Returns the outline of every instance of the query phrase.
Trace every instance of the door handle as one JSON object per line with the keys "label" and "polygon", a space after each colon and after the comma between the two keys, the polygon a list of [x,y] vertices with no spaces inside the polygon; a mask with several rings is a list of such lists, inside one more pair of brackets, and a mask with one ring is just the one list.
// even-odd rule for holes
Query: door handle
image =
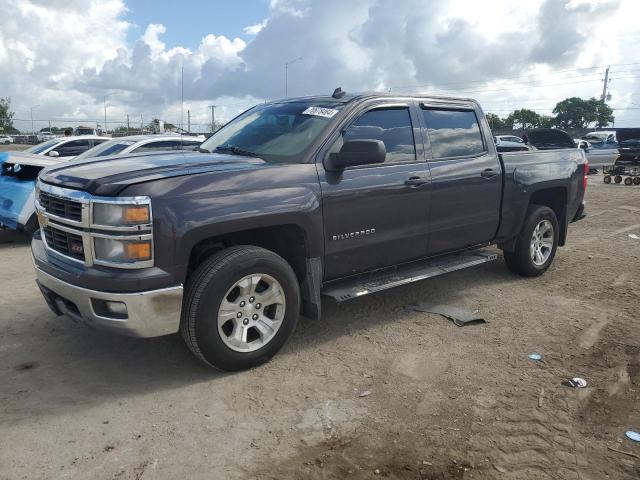
{"label": "door handle", "polygon": [[413,176],[403,182],[408,186],[419,186],[424,184],[428,182],[428,179],[418,176]]}
{"label": "door handle", "polygon": [[484,178],[489,179],[494,177],[498,175],[498,171],[497,173],[495,170],[488,168],[484,170],[483,170],[480,175]]}

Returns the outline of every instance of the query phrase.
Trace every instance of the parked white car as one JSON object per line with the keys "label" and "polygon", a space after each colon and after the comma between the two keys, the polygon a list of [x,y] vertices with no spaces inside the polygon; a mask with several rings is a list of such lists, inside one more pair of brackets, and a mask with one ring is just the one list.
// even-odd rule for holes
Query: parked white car
{"label": "parked white car", "polygon": [[523,151],[529,150],[525,144],[522,138],[518,137],[514,135],[498,135],[494,137],[494,141],[496,145],[498,152]]}
{"label": "parked white car", "polygon": [[0,144],[4,145],[8,145],[12,143],[13,143],[13,138],[7,135],[0,135]]}
{"label": "parked white car", "polygon": [[205,136],[183,136],[175,135],[139,135],[123,137],[111,139],[85,152],[73,160],[82,160],[90,158],[139,153],[178,150],[196,150],[205,139]]}
{"label": "parked white car", "polygon": [[54,139],[56,138],[56,135],[54,134],[50,131],[40,131],[36,136],[38,142],[42,142]]}
{"label": "parked white car", "polygon": [[60,137],[41,143],[29,148],[24,152],[39,155],[44,155],[55,158],[68,159],[76,156],[110,139],[109,137],[104,137],[92,135],[83,135],[79,136]]}

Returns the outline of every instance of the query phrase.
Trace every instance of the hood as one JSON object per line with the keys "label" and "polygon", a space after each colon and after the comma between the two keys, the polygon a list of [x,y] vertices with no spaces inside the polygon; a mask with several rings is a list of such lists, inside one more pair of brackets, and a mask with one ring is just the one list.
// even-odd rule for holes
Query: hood
{"label": "hood", "polygon": [[630,147],[640,147],[640,129],[636,128],[626,128],[622,129],[616,129],[616,137],[621,147],[627,146]]}
{"label": "hood", "polygon": [[170,177],[215,171],[226,171],[257,167],[266,163],[258,158],[224,154],[189,152],[171,152],[151,155],[145,154],[111,157],[104,157],[84,160],[46,169],[40,175],[40,179],[47,183],[74,189],[87,191],[95,195],[114,196],[130,185]]}
{"label": "hood", "polygon": [[0,163],[10,163],[42,167],[46,167],[58,165],[69,160],[69,158],[56,158],[17,151],[7,151],[5,152],[0,152]]}
{"label": "hood", "polygon": [[577,147],[572,138],[567,133],[562,130],[550,128],[548,129],[538,129],[532,130],[523,135],[525,142],[539,150],[569,148],[577,148]]}

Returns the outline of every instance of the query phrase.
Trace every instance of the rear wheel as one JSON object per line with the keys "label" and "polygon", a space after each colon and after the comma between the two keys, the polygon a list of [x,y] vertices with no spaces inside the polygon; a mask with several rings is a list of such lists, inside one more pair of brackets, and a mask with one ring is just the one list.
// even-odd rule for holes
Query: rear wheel
{"label": "rear wheel", "polygon": [[603,180],[605,184],[610,184],[612,180],[610,175],[605,175],[607,176],[604,176]]}
{"label": "rear wheel", "polygon": [[622,176],[620,175],[616,175],[614,178],[614,182],[617,184],[621,183],[622,181]]}
{"label": "rear wheel", "polygon": [[184,340],[195,355],[209,365],[225,371],[234,371],[249,368],[268,361],[282,346],[293,331],[298,321],[300,302],[299,288],[296,275],[285,260],[273,252],[254,246],[230,247],[203,261],[188,281],[182,315],[181,330]]}
{"label": "rear wheel", "polygon": [[633,179],[630,177],[626,177],[624,180],[624,184],[627,186],[631,186],[633,183]]}
{"label": "rear wheel", "polygon": [[542,274],[549,268],[556,254],[559,228],[557,219],[553,210],[545,206],[532,205],[528,208],[526,218],[522,229],[515,242],[514,251],[504,251],[504,257],[508,268],[514,273],[525,276],[538,276]]}
{"label": "rear wheel", "polygon": [[633,184],[636,185],[640,185],[640,177],[634,177],[633,180]]}

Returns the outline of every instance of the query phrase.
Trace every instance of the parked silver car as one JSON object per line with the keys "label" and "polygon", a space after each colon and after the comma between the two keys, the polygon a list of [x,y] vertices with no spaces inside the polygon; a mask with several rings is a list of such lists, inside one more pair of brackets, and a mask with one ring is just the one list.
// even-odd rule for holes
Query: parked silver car
{"label": "parked silver car", "polygon": [[81,160],[91,158],[125,154],[162,151],[171,150],[196,150],[205,139],[203,136],[157,135],[136,135],[132,136],[114,138],[105,142],[98,146],[86,151],[74,159]]}
{"label": "parked silver car", "polygon": [[583,149],[585,152],[591,169],[605,168],[613,166],[619,154],[617,144],[614,146],[611,144],[605,142],[593,143],[583,138],[574,140],[578,148]]}

